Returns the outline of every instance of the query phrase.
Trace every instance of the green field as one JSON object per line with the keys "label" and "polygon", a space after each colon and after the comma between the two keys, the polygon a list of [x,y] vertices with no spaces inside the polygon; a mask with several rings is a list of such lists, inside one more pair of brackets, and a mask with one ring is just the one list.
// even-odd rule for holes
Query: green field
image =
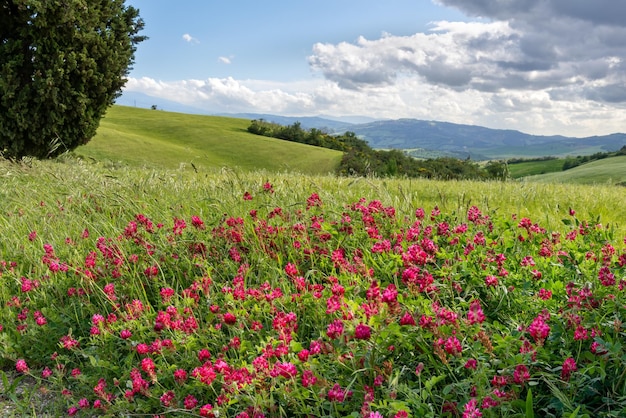
{"label": "green field", "polygon": [[296,171],[308,174],[325,174],[334,172],[340,161],[341,152],[254,135],[246,131],[250,121],[243,119],[183,114],[118,106],[112,106],[102,121],[96,135],[88,144],[77,149],[75,154],[97,160],[129,165],[169,169],[183,167],[221,168],[226,167],[245,170]]}
{"label": "green field", "polygon": [[626,155],[604,159],[584,164],[569,170],[527,177],[526,180],[531,181],[537,181],[547,183],[562,183],[585,184],[624,185],[626,185]]}
{"label": "green field", "polygon": [[515,179],[528,176],[543,174],[562,171],[564,160],[562,159],[551,159],[553,160],[535,161],[528,161],[517,163],[509,163],[508,167],[511,177]]}

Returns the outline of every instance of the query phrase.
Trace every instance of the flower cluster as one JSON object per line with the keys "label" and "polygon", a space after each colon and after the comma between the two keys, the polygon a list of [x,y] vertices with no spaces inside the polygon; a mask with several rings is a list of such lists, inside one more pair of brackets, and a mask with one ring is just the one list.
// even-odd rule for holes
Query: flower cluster
{"label": "flower cluster", "polygon": [[93,237],[91,233],[35,248],[44,234],[31,230],[23,243],[39,256],[31,266],[2,261],[1,275],[9,287],[0,336],[15,335],[21,345],[11,353],[17,373],[33,375],[60,392],[68,415],[173,414],[179,412],[201,417],[326,416],[401,417],[433,415],[473,417],[518,414],[521,400],[534,398],[534,409],[555,416],[570,411],[553,393],[564,393],[580,408],[602,413],[602,406],[577,393],[579,386],[592,385],[585,393],[606,393],[608,379],[624,385],[621,317],[625,314],[626,252],[620,242],[607,242],[608,231],[599,225],[571,221],[569,230],[550,232],[526,216],[515,222],[496,213],[487,215],[474,205],[462,215],[414,207],[406,214],[380,201],[364,199],[334,207],[315,192],[297,204],[277,206],[278,191],[269,182],[240,197],[240,209],[219,216],[177,215],[162,223],[138,213],[112,236]]}

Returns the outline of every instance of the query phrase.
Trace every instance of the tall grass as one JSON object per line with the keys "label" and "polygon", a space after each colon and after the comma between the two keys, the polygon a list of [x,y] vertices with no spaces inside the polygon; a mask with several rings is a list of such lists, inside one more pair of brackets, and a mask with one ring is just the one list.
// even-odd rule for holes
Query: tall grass
{"label": "tall grass", "polygon": [[[576,185],[528,182],[499,182],[437,181],[422,179],[339,178],[332,176],[296,174],[290,172],[248,171],[233,169],[203,169],[196,172],[183,169],[152,169],[96,163],[70,157],[54,162],[33,161],[20,164],[0,162],[0,211],[6,230],[37,227],[49,234],[69,234],[82,231],[85,223],[105,233],[111,230],[117,230],[131,217],[140,212],[162,218],[200,213],[221,213],[239,207],[243,208],[240,197],[247,191],[252,190],[269,181],[287,197],[290,205],[302,205],[313,191],[329,202],[346,202],[361,199],[378,199],[408,214],[417,207],[432,208],[436,206],[447,212],[465,213],[473,204],[488,212],[495,211],[533,218],[557,229],[570,208],[576,210],[581,218],[596,219],[605,224],[612,224],[623,231],[626,226],[626,209],[622,188],[602,185]],[[37,207],[42,203],[50,207],[48,216],[41,219]]]}

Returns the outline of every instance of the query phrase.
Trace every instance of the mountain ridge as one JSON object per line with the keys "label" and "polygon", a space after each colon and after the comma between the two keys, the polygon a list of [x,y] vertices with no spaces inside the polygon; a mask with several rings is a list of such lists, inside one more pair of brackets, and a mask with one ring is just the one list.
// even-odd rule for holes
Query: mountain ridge
{"label": "mountain ridge", "polygon": [[514,158],[529,158],[547,156],[562,157],[576,155],[587,155],[599,152],[608,152],[615,151],[626,145],[626,133],[617,133],[584,137],[570,137],[562,135],[534,135],[511,129],[495,129],[476,125],[458,124],[447,122],[406,118],[391,120],[379,120],[361,124],[334,121],[319,117],[293,117],[264,114],[247,113],[245,114],[223,114],[223,116],[240,117],[251,119],[262,119],[283,125],[288,125],[299,122],[304,129],[324,129],[331,133],[354,132],[374,149],[404,149],[418,157],[449,156],[479,160]]}

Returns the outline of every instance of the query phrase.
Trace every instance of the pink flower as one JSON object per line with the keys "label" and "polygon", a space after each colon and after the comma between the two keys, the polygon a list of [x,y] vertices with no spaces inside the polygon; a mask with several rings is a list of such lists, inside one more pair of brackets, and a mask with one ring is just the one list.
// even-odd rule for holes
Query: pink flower
{"label": "pink flower", "polygon": [[203,221],[197,216],[195,215],[191,217],[192,221],[192,225],[196,228],[201,230],[205,229],[205,226]]}
{"label": "pink flower", "polygon": [[335,384],[332,388],[328,390],[327,397],[329,401],[334,402],[344,402],[347,398],[352,396],[352,392],[344,390],[339,384]]}
{"label": "pink flower", "polygon": [[482,417],[482,413],[480,411],[477,406],[477,402],[476,398],[473,398],[465,405],[464,410],[462,417],[465,418],[475,418]]}
{"label": "pink flower", "polygon": [[478,323],[482,323],[485,319],[485,315],[484,314],[479,300],[475,299],[470,304],[468,314],[468,321],[470,325]]}
{"label": "pink flower", "polygon": [[472,358],[467,360],[464,366],[466,369],[470,369],[475,370],[477,367],[477,360]]}
{"label": "pink flower", "polygon": [[358,324],[355,330],[355,338],[363,340],[369,340],[371,336],[371,329],[368,325],[362,324]]}
{"label": "pink flower", "polygon": [[492,275],[488,275],[487,277],[486,275],[485,282],[486,286],[490,287],[494,287],[498,285],[498,279],[497,277]]}
{"label": "pink flower", "polygon": [[550,330],[549,325],[545,322],[544,317],[540,314],[534,319],[528,328],[529,332],[536,342],[543,341],[548,337]]}
{"label": "pink flower", "polygon": [[175,381],[179,384],[183,384],[187,379],[187,372],[183,369],[177,369],[174,373],[174,377]]}
{"label": "pink flower", "polygon": [[175,393],[172,391],[167,391],[160,397],[160,401],[163,406],[168,407],[172,406],[172,403],[175,399]]}
{"label": "pink flower", "polygon": [[201,349],[198,353],[198,359],[200,362],[204,362],[210,360],[211,356],[211,354],[208,349]]}
{"label": "pink flower", "polygon": [[530,380],[530,374],[527,367],[525,365],[521,364],[517,366],[516,367],[513,375],[513,379],[516,384],[520,384],[521,385]]}
{"label": "pink flower", "polygon": [[127,339],[131,337],[132,335],[131,331],[125,329],[120,332],[120,337],[123,339]]}
{"label": "pink flower", "polygon": [[416,322],[414,317],[408,312],[406,312],[402,317],[400,320],[400,325],[405,326],[412,326],[416,325]]}
{"label": "pink flower", "polygon": [[461,354],[462,348],[460,341],[454,336],[450,336],[446,341],[444,345],[444,348],[448,354],[455,355]]}
{"label": "pink flower", "polygon": [[210,404],[205,404],[200,408],[199,413],[200,417],[206,418],[210,418],[215,416],[216,415],[212,412],[214,407]]}
{"label": "pink flower", "polygon": [[64,348],[70,350],[71,350],[79,346],[79,342],[68,335],[61,337],[60,341]]}
{"label": "pink flower", "polygon": [[299,361],[305,362],[308,360],[310,353],[310,351],[306,349],[302,349],[299,353],[298,351],[298,358],[301,360]]}
{"label": "pink flower", "polygon": [[184,400],[183,402],[184,406],[187,410],[191,410],[194,409],[197,405],[198,404],[198,400],[192,395],[188,395]]}
{"label": "pink flower", "polygon": [[281,362],[275,364],[273,369],[270,374],[273,377],[281,376],[287,378],[295,377],[297,374],[297,369],[295,365],[289,362],[279,363]]}
{"label": "pink flower", "polygon": [[342,335],[343,331],[343,324],[341,320],[337,319],[327,326],[327,336],[332,339],[336,339],[340,337]]}
{"label": "pink flower", "polygon": [[311,370],[305,370],[302,375],[302,380],[301,378],[302,386],[305,387],[309,387],[313,385],[317,382],[317,378],[313,373]]}
{"label": "pink flower", "polygon": [[29,368],[25,360],[23,359],[18,359],[16,362],[16,371],[20,373],[27,373],[29,372]]}
{"label": "pink flower", "polygon": [[235,324],[237,319],[235,315],[229,312],[228,312],[223,315],[224,322],[229,325],[231,325]]}
{"label": "pink flower", "polygon": [[564,362],[562,366],[561,377],[562,380],[567,381],[571,378],[571,374],[577,370],[577,366],[575,361],[572,357],[568,357]]}

